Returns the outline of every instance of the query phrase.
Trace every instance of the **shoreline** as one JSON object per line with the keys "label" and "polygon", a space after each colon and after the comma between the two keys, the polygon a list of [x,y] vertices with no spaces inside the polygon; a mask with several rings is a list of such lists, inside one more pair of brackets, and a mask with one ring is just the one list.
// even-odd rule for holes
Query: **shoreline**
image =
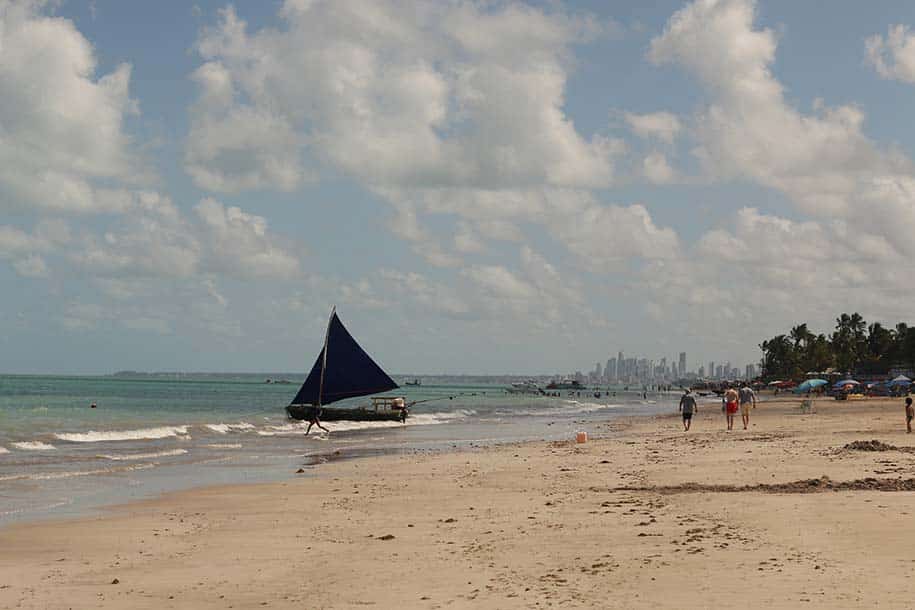
{"label": "shoreline", "polygon": [[[851,481],[904,481],[915,476],[915,437],[905,434],[901,400],[816,401],[817,413],[799,414],[797,398],[761,401],[748,431],[724,432],[724,418],[711,404],[701,405],[690,432],[683,434],[677,414],[621,417],[593,425],[590,442],[534,441],[454,451],[425,451],[322,462],[290,481],[207,486],[106,508],[97,516],[11,524],[0,528],[0,607],[249,607],[253,606],[343,608],[364,606],[523,608],[554,605],[574,607],[696,607],[744,603],[782,607],[851,607],[869,604],[905,608],[915,591],[908,574],[915,535],[907,523],[914,492],[892,488],[836,488]],[[891,448],[880,451],[843,450],[847,443],[877,439]]]}

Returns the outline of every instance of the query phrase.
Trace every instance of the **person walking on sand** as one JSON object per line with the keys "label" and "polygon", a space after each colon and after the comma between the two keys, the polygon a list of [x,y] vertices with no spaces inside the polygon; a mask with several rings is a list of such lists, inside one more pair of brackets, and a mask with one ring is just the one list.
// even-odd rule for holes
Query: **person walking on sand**
{"label": "person walking on sand", "polygon": [[754,391],[745,383],[738,391],[741,415],[742,415],[743,427],[745,431],[748,427],[749,417],[751,408],[756,409],[756,396]]}
{"label": "person walking on sand", "polygon": [[692,394],[690,389],[687,389],[684,393],[680,400],[679,409],[682,413],[684,431],[689,431],[693,414],[693,413],[698,411],[697,403],[695,398]]}
{"label": "person walking on sand", "polygon": [[316,426],[327,433],[331,432],[321,424],[319,418],[321,408],[319,407],[314,410],[309,422],[305,435],[306,436],[308,435],[313,425],[318,425]]}
{"label": "person walking on sand", "polygon": [[913,407],[913,401],[911,397],[906,397],[905,402],[906,417],[906,421],[907,433],[912,433],[912,421],[915,416],[915,407]]}
{"label": "person walking on sand", "polygon": [[732,387],[729,387],[724,395],[727,429],[729,431],[733,429],[734,417],[738,410],[738,391]]}

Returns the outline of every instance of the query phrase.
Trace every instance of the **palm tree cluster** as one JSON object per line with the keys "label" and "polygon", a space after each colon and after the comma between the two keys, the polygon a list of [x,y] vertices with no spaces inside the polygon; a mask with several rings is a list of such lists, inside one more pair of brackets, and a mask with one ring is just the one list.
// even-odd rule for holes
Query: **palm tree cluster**
{"label": "palm tree cluster", "polygon": [[762,378],[800,379],[808,371],[823,371],[831,367],[842,373],[875,375],[887,373],[893,367],[912,368],[915,364],[915,328],[903,323],[896,324],[895,328],[888,328],[877,322],[868,325],[861,315],[844,313],[836,319],[836,329],[829,335],[812,333],[804,323],[794,326],[788,334],[780,334],[759,344],[764,356],[761,361]]}

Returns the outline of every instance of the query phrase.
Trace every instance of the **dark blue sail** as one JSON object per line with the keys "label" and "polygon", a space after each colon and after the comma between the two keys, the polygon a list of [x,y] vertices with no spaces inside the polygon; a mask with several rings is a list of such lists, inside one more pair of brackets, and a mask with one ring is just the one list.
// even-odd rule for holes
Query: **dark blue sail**
{"label": "dark blue sail", "polygon": [[323,392],[321,378],[322,366],[325,362],[324,349],[320,353],[307,378],[291,404],[296,405],[326,405],[343,399],[388,391],[399,387],[372,359],[359,345],[349,333],[334,312],[331,317],[327,332],[326,348],[327,354],[323,380]]}

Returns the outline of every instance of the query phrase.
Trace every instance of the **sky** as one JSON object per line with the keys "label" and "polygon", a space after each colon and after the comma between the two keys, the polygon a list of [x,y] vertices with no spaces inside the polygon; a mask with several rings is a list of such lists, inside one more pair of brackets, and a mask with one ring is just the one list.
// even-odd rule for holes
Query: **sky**
{"label": "sky", "polygon": [[757,363],[761,341],[804,321],[816,332],[830,332],[839,313],[858,311],[869,321],[911,322],[910,262],[915,254],[915,94],[915,5],[906,2],[834,3],[829,7],[791,1],[711,0],[643,2],[320,0],[125,3],[114,0],[0,2],[0,372],[100,374],[120,370],[305,371],[319,352],[331,307],[386,371],[401,373],[539,374],[589,369],[617,353],[670,360],[686,350],[690,371],[707,362]]}

